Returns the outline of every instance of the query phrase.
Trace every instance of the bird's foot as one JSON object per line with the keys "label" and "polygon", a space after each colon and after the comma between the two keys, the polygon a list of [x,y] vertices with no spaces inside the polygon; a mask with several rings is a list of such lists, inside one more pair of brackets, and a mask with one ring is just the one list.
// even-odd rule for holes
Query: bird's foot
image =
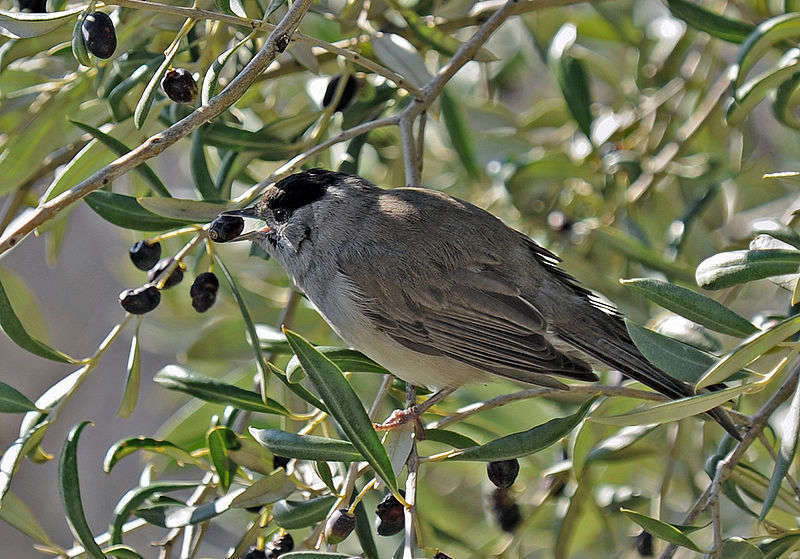
{"label": "bird's foot", "polygon": [[398,428],[411,421],[419,421],[420,414],[415,410],[416,405],[412,407],[400,410],[396,409],[390,414],[384,422],[372,424],[377,431],[389,431]]}

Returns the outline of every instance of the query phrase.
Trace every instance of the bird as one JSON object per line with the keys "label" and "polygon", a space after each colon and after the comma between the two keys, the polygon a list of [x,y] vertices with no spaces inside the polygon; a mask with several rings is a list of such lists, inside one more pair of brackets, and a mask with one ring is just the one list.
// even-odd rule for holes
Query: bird
{"label": "bird", "polygon": [[[482,208],[436,190],[417,187],[381,188],[359,176],[314,167],[288,176],[270,185],[252,206],[224,212],[220,215],[253,218],[266,225],[238,236],[233,241],[255,241],[282,266],[297,288],[303,292],[338,336],[407,383],[439,390],[425,402],[408,410],[397,410],[383,425],[389,428],[407,420],[466,384],[484,383],[497,377],[566,391],[570,387],[558,378],[592,382],[600,380],[592,368],[609,367],[673,399],[695,395],[693,387],[667,374],[648,361],[629,336],[621,314],[562,269],[556,255]],[[722,407],[707,411],[734,438],[741,439],[740,433]]]}

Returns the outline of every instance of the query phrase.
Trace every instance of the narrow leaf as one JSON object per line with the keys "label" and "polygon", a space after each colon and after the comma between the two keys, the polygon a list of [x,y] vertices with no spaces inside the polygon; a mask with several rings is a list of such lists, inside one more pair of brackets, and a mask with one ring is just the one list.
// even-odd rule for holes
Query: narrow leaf
{"label": "narrow leaf", "polygon": [[304,501],[298,501],[286,500],[278,501],[274,506],[272,512],[278,525],[285,529],[289,530],[298,529],[313,525],[325,518],[328,512],[336,500],[336,496],[324,496]]}
{"label": "narrow leaf", "polygon": [[702,413],[720,405],[752,388],[751,384],[730,388],[710,393],[693,396],[671,401],[644,409],[613,416],[598,417],[592,416],[589,420],[603,424],[620,426],[654,424],[676,421]]}
{"label": "narrow leaf", "polygon": [[245,323],[248,343],[252,347],[258,372],[260,376],[260,380],[261,398],[264,403],[270,400],[266,395],[268,386],[268,370],[269,368],[263,353],[256,328],[245,302],[232,275],[218,255],[215,255],[215,260],[227,281]]}
{"label": "narrow leaf", "polygon": [[0,10],[0,30],[4,30],[0,34],[13,39],[36,37],[47,33],[61,26],[77,14],[83,11],[84,5],[64,11],[59,11],[47,13],[29,13]]}
{"label": "narrow leaf", "polygon": [[620,511],[653,535],[676,545],[688,548],[699,553],[702,553],[701,549],[690,539],[677,528],[670,524],[624,508]]}
{"label": "narrow leaf", "polygon": [[763,521],[774,503],[784,479],[796,455],[798,446],[798,433],[800,429],[800,383],[798,383],[789,409],[778,427],[778,433],[780,441],[780,446],[766,496],[758,519]]}
{"label": "narrow leaf", "polygon": [[217,57],[206,72],[201,88],[201,100],[203,105],[207,105],[209,101],[215,94],[219,75],[228,59],[242,46],[252,38],[255,32],[253,32],[230,48],[225,51]]}
{"label": "narrow leaf", "polygon": [[622,284],[627,286],[654,302],[675,313],[712,330],[725,334],[738,337],[745,337],[757,332],[757,328],[746,319],[714,300],[690,290],[661,280],[646,278],[638,278],[627,280],[620,280]]}
{"label": "narrow leaf", "polygon": [[300,435],[276,429],[258,429],[250,426],[250,433],[258,442],[266,447],[275,454],[286,457],[310,460],[336,461],[349,462],[364,460],[362,456],[350,442],[322,437],[306,435]]}
{"label": "narrow leaf", "polygon": [[[649,361],[665,372],[677,379],[693,384],[697,382],[718,360],[716,357],[675,339],[642,327],[626,319],[626,326],[631,337],[637,347]],[[740,371],[730,378],[731,380],[745,378],[749,374],[745,371]]]}
{"label": "narrow leaf", "polygon": [[228,452],[228,447],[231,440],[236,441],[236,436],[234,432],[224,427],[218,427],[210,430],[207,434],[207,445],[212,465],[219,478],[221,488],[225,491],[229,489],[237,468],[236,464],[230,459]]}
{"label": "narrow leaf", "polygon": [[593,231],[599,241],[609,245],[627,257],[636,261],[654,270],[663,272],[669,277],[686,281],[694,280],[691,270],[677,263],[668,261],[657,252],[637,239],[617,229],[609,227],[601,227]]}
{"label": "narrow leaf", "polygon": [[336,365],[300,336],[284,329],[287,339],[332,416],[336,419],[349,440],[393,492],[397,493],[397,485],[392,466],[386,453],[361,402],[350,384]]}
{"label": "narrow leaf", "polygon": [[73,358],[59,351],[54,349],[33,337],[26,331],[15,312],[12,306],[8,296],[1,281],[0,284],[0,327],[11,340],[24,349],[38,356],[55,361],[65,363],[76,363]]}
{"label": "narrow leaf", "polygon": [[740,48],[737,60],[737,73],[733,85],[734,89],[739,87],[753,66],[777,43],[786,39],[800,36],[800,15],[795,13],[781,15],[768,19],[757,26]]}
{"label": "narrow leaf", "polygon": [[168,68],[171,66],[172,60],[178,52],[178,49],[170,49],[169,53],[165,53],[165,58],[151,77],[146,86],[134,111],[134,124],[137,129],[141,129],[148,114],[151,108],[161,81]]}
{"label": "narrow leaf", "polygon": [[734,43],[742,43],[755,30],[755,26],[742,21],[732,19],[712,12],[693,2],[686,0],[667,0],[667,5],[673,16],[684,21],[690,26],[700,31],[706,32],[713,37]]}
{"label": "narrow leaf", "polygon": [[579,409],[572,415],[554,419],[525,431],[512,434],[489,442],[480,446],[463,449],[449,456],[447,460],[466,460],[489,461],[506,460],[531,454],[542,450],[559,441],[577,426],[588,412],[596,398],[592,398],[583,403]]}
{"label": "narrow leaf", "polygon": [[705,289],[715,290],[774,276],[797,273],[800,266],[800,251],[782,250],[743,250],[719,253],[701,262],[697,267],[695,276],[697,284]]}
{"label": "narrow leaf", "polygon": [[54,544],[32,511],[25,503],[14,494],[8,491],[2,499],[2,506],[0,506],[0,518],[7,523],[32,539],[36,542],[45,546],[54,546]]}
{"label": "narrow leaf", "polygon": [[84,421],[74,426],[69,433],[63,446],[59,462],[58,475],[59,491],[66,514],[67,522],[74,536],[81,544],[89,555],[97,559],[104,559],[105,555],[95,541],[93,533],[87,522],[83,508],[78,475],[78,443],[81,432],[90,422]]}
{"label": "narrow leaf", "polygon": [[91,193],[84,198],[88,205],[105,220],[120,227],[140,231],[161,231],[183,227],[193,222],[166,218],[155,214],[145,209],[134,197],[100,190]]}
{"label": "narrow leaf", "polygon": [[[617,433],[595,445],[586,457],[584,464],[608,461],[619,459],[629,459],[631,455],[631,447],[655,429],[657,425],[637,425],[623,428]],[[647,448],[645,451],[649,456],[652,450],[651,448]]]}
{"label": "narrow leaf", "polygon": [[433,79],[422,58],[415,48],[405,39],[396,34],[384,33],[377,33],[371,37],[372,48],[378,60],[392,70],[405,77],[415,86],[421,87]]}
{"label": "narrow leaf", "polygon": [[203,139],[199,130],[195,130],[191,135],[191,144],[189,154],[190,168],[193,180],[196,188],[201,195],[203,199],[214,199],[218,197],[218,193],[214,182],[209,171],[204,146]]}
{"label": "narrow leaf", "polygon": [[157,215],[167,218],[196,223],[205,223],[211,221],[224,211],[235,208],[234,204],[211,202],[177,198],[140,197],[136,200],[145,209]]}
{"label": "narrow leaf", "polygon": [[577,30],[575,25],[571,23],[565,23],[554,36],[548,54],[548,62],[559,86],[569,111],[586,137],[592,140],[591,127],[593,119],[591,111],[591,96],[587,74],[582,61],[572,56],[571,49],[577,37]]}
{"label": "narrow leaf", "polygon": [[443,118],[451,143],[468,174],[474,179],[481,175],[481,169],[476,156],[469,126],[459,105],[454,97],[449,92],[448,88],[444,88],[439,99]]}
{"label": "narrow leaf", "polygon": [[[389,374],[387,370],[359,351],[348,348],[329,346],[316,346],[315,349],[324,355],[339,367],[342,371],[349,372],[369,372],[381,374]],[[290,360],[286,367],[287,378],[293,383],[299,383],[305,376],[305,372],[296,356],[293,356]],[[278,332],[281,338],[274,338],[284,343],[288,346],[282,333]],[[263,339],[260,331],[259,338]]]}
{"label": "narrow leaf", "polygon": [[205,401],[229,405],[241,409],[264,413],[288,415],[288,410],[278,402],[268,398],[267,402],[263,402],[260,396],[255,392],[224,383],[212,378],[206,377],[192,373],[176,365],[168,365],[156,374],[153,381],[166,388],[183,392]]}
{"label": "narrow leaf", "polygon": [[702,376],[696,385],[696,390],[725,381],[736,372],[777,345],[800,331],[800,315],[795,315],[781,322],[769,329],[758,333],[743,341],[736,349],[720,360]]}
{"label": "narrow leaf", "polygon": [[0,413],[24,413],[30,411],[37,411],[35,404],[25,396],[14,388],[7,384],[0,381]]}
{"label": "narrow leaf", "polygon": [[73,55],[78,63],[83,66],[90,67],[93,65],[87,49],[85,43],[82,31],[82,27],[85,19],[85,15],[81,13],[76,20],[73,30],[72,40],[71,44]]}
{"label": "narrow leaf", "polygon": [[149,498],[153,495],[163,493],[196,487],[198,482],[157,482],[146,486],[133,489],[127,492],[119,501],[115,507],[113,519],[109,528],[110,539],[111,545],[118,545],[123,543],[123,526],[133,512]]}
{"label": "narrow leaf", "polygon": [[141,370],[139,335],[139,327],[142,321],[139,321],[135,332],[132,338],[126,370],[126,380],[122,400],[117,413],[119,417],[126,418],[130,416],[134,410],[138,401],[140,384]]}
{"label": "narrow leaf", "polygon": [[175,460],[180,464],[189,463],[189,464],[202,465],[201,461],[195,458],[187,451],[169,441],[156,439],[148,437],[139,436],[139,437],[121,439],[109,448],[105,456],[103,464],[103,469],[106,473],[110,473],[114,466],[123,458],[138,451],[145,451],[167,456]]}

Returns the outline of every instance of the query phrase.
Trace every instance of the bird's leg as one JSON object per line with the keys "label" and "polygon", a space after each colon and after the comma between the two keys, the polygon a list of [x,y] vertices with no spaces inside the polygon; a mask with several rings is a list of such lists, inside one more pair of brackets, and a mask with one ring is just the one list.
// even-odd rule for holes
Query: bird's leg
{"label": "bird's leg", "polygon": [[383,423],[374,425],[376,430],[390,430],[399,426],[411,420],[418,422],[420,417],[431,407],[445,398],[454,392],[457,388],[452,387],[439,390],[423,402],[402,410],[394,410]]}

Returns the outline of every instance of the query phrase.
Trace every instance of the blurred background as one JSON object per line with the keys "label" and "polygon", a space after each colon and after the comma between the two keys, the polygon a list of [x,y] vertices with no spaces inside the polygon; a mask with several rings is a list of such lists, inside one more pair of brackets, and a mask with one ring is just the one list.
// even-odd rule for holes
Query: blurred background
{"label": "blurred background", "polygon": [[[620,278],[654,276],[694,287],[694,267],[705,258],[724,249],[747,248],[759,218],[779,218],[790,224],[799,205],[797,177],[762,178],[765,173],[800,170],[800,155],[789,94],[761,85],[763,103],[736,101],[727,68],[739,56],[742,40],[723,40],[696,28],[703,18],[653,0],[536,9],[507,21],[484,46],[495,61],[465,65],[427,116],[423,184],[478,204],[563,257],[565,269],[618,305],[632,319],[705,350],[721,353],[737,342],[660,311],[618,283]],[[521,522],[512,536],[499,528],[487,498],[489,487],[482,462],[428,464],[421,470],[420,513],[430,540],[454,557],[638,557],[637,527],[618,512],[621,505],[677,522],[707,482],[702,463],[715,450],[720,434],[716,426],[690,420],[637,433],[635,446],[599,461],[578,481],[567,470],[574,439],[522,459],[522,474],[511,492],[521,511]],[[192,311],[188,290],[193,276],[209,267],[206,253],[190,253],[186,280],[163,294],[162,304],[141,322],[142,380],[139,404],[128,420],[117,417],[134,323],[130,323],[67,406],[44,440],[44,450],[56,456],[70,426],[86,418],[96,424],[81,437],[79,466],[85,511],[95,533],[103,532],[121,495],[136,485],[144,464],[138,454],[126,458],[109,474],[102,473],[103,454],[118,439],[139,435],[166,438],[191,450],[203,447],[211,417],[223,409],[153,385],[152,376],[170,362],[249,388],[253,370],[241,314],[225,284],[216,305],[204,315]],[[101,145],[66,181],[64,167],[30,180],[46,156],[59,147],[84,145],[89,136],[65,121],[64,116],[96,126],[132,147],[189,112],[160,94],[140,130],[129,119],[145,84],[141,81],[113,105],[107,94],[135,69],[168,46],[182,21],[174,16],[115,8],[112,12],[119,34],[118,56],[97,69],[78,72],[67,47],[71,24],[31,40],[0,39],[0,201],[20,213],[114,159]],[[223,180],[235,197],[266,176],[292,155],[274,147],[320,140],[377,115],[394,113],[408,102],[408,95],[340,59],[289,50],[218,122],[226,128],[208,126],[198,133],[205,166],[217,177],[232,152],[235,163]],[[0,260],[0,276],[27,330],[74,356],[91,355],[109,330],[123,318],[117,293],[147,280],[128,260],[127,247],[149,235],[116,227],[81,202]],[[407,41],[406,59],[392,70],[411,76],[422,64],[431,73],[447,59],[440,46],[414,36],[403,6],[421,18],[433,16],[452,37],[465,41],[474,29],[467,18],[491,2],[421,0],[402,4],[373,2],[368,17],[376,28]],[[387,188],[404,182],[399,134],[384,128],[322,153],[308,163],[327,168],[345,168]],[[242,247],[221,247],[219,253],[238,281],[255,322],[276,327],[291,288],[279,267]],[[524,401],[480,414],[458,426],[459,432],[483,441],[569,414],[578,400],[563,396]],[[10,488],[32,509],[54,541],[68,547],[71,541],[57,493],[55,460],[39,464],[24,461]],[[0,335],[0,377],[33,399],[73,369],[34,357]],[[781,282],[762,281],[722,293],[720,299],[759,325],[789,312],[791,294]],[[149,163],[176,198],[196,198],[197,170],[190,165],[191,141],[188,137]],[[202,77],[216,55],[245,38],[237,28],[201,21],[196,31],[203,53],[183,49],[176,60]],[[358,34],[343,10],[352,3],[321,1],[300,28],[328,42]],[[352,74],[359,82],[352,101],[314,137],[311,131],[332,77]],[[254,515],[232,510],[214,523],[197,556],[222,557]],[[789,9],[767,1],[706,5],[751,27]],[[342,345],[303,299],[291,327],[316,344]],[[519,388],[507,382],[461,389],[444,405],[447,410]],[[4,557],[40,557],[28,539],[0,523]],[[220,85],[239,72],[259,46],[260,37],[244,42],[219,73]],[[753,522],[727,501],[721,509],[729,534],[750,535]],[[149,528],[125,537],[145,558],[158,556],[149,545],[165,532]],[[109,187],[114,193],[149,195],[150,185],[132,172]],[[154,475],[162,479],[199,480],[201,471],[157,462]],[[380,379],[360,372],[352,377],[360,397],[370,403]],[[0,446],[7,447],[18,436],[18,417],[5,414],[0,422]],[[254,151],[238,145],[229,130],[256,134],[265,145]],[[756,73],[774,71],[784,44],[756,62]],[[597,443],[615,433],[613,428],[594,425],[590,438]],[[391,557],[399,538],[379,539],[382,557]],[[164,256],[176,253],[187,236],[164,241]],[[252,0],[243,4],[248,16],[259,17],[265,7]],[[391,67],[368,42],[358,48]],[[257,426],[282,426],[273,418],[255,416]],[[435,453],[442,447],[427,441],[420,452]],[[396,393],[381,413],[401,405]],[[273,385],[279,400],[298,404]],[[697,534],[698,541],[711,541],[708,529]],[[605,382],[618,382],[616,374],[603,373]],[[371,512],[378,496],[365,500]],[[790,514],[780,518],[797,527]]]}

